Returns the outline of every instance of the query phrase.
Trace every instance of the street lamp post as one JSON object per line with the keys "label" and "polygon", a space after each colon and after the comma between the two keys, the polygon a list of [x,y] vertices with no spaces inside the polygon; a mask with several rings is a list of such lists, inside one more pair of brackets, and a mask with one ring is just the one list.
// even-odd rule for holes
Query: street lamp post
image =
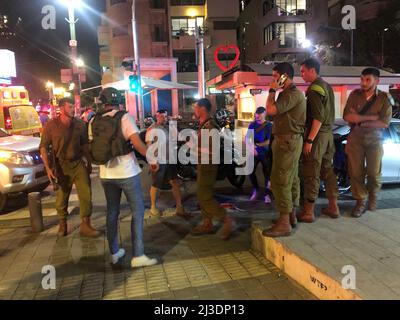
{"label": "street lamp post", "polygon": [[143,99],[142,86],[141,75],[140,56],[137,36],[136,19],[136,0],[132,0],[132,35],[133,39],[134,57],[135,57],[134,64],[135,62],[134,70],[136,73],[138,77],[139,85],[137,93],[138,101],[138,106],[139,120],[140,128],[143,129],[144,127],[144,116]]}
{"label": "street lamp post", "polygon": [[76,30],[75,26],[78,19],[75,20],[75,9],[81,5],[81,0],[61,0],[68,9],[68,19],[65,20],[69,23],[70,29],[70,39],[69,44],[71,52],[71,56],[72,72],[73,83],[75,84],[73,93],[75,102],[75,115],[79,117],[81,112],[80,107],[80,78],[79,67],[77,64],[78,56],[76,34]]}
{"label": "street lamp post", "polygon": [[202,32],[200,32],[200,28],[197,23],[197,19],[195,19],[195,27],[196,49],[196,53],[198,69],[198,94],[199,98],[205,98],[205,94],[206,90],[205,85],[205,74],[204,67],[205,63],[204,54],[204,38]]}
{"label": "street lamp post", "polygon": [[384,39],[385,31],[386,33],[389,29],[390,28],[385,28],[382,32],[382,38],[381,55],[381,68],[385,67],[384,66],[385,59],[384,54]]}

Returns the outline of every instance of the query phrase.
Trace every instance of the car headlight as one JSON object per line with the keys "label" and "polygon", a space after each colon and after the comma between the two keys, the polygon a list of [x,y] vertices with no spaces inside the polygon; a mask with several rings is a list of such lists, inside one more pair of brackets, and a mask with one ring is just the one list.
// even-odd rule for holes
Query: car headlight
{"label": "car headlight", "polygon": [[33,159],[29,155],[25,155],[25,154],[13,151],[1,150],[0,151],[0,163],[8,163],[20,165],[23,164],[33,165]]}

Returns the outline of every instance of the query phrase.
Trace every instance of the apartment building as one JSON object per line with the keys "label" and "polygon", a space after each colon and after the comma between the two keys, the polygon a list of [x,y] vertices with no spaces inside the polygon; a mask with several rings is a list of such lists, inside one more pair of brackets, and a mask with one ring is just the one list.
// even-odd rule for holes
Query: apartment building
{"label": "apartment building", "polygon": [[240,0],[240,15],[238,25],[238,42],[241,48],[243,54],[242,59],[245,63],[258,63],[264,60],[284,60],[301,61],[309,55],[310,46],[318,36],[318,29],[322,26],[327,25],[328,11],[328,0]]}
{"label": "apartment building", "polygon": [[[169,36],[168,4],[167,0],[136,0],[136,22],[142,75],[151,78],[177,82],[177,60],[171,56]],[[123,60],[133,60],[134,56],[132,32],[132,0],[104,0],[106,4],[106,10],[102,17],[102,22],[98,29],[98,43],[100,47],[100,64],[102,68],[102,84],[110,83],[121,80],[127,77],[126,69],[122,67]],[[178,114],[179,103],[177,90],[144,91],[144,108],[145,114],[154,113],[158,107],[166,108],[172,114]],[[126,93],[127,105],[133,115],[137,115],[136,97],[131,93]]]}
{"label": "apartment building", "polygon": [[[198,25],[204,38],[206,80],[216,76],[222,72],[214,62],[214,50],[220,45],[237,44],[237,21],[239,14],[239,5],[237,0],[136,0],[136,14],[140,53],[142,74],[151,78],[174,81],[191,85],[197,88],[196,41],[195,30]],[[125,71],[121,66],[122,62],[129,57],[134,57],[132,41],[132,0],[103,0],[106,4],[106,11],[103,15],[101,25],[98,29],[98,41],[100,48],[100,64],[102,68],[102,85],[123,79]],[[193,90],[183,93],[173,89],[171,93],[166,91],[145,95],[145,113],[152,113],[156,105],[160,105],[164,108],[170,109],[173,114],[178,114],[178,105],[183,105],[185,97],[197,98],[197,90]],[[221,62],[228,65],[234,60],[235,54],[229,52],[218,56]]]}
{"label": "apartment building", "polygon": [[[206,80],[216,76],[222,72],[215,63],[214,58],[215,49],[220,45],[224,45],[237,44],[237,20],[239,16],[239,5],[237,0],[169,0],[168,15],[168,19],[170,23],[170,33],[171,55],[178,59],[178,82],[197,85],[196,45],[195,34],[196,25],[200,27],[204,38]],[[236,55],[231,52],[219,56],[219,60],[224,64],[229,65],[234,59]]]}

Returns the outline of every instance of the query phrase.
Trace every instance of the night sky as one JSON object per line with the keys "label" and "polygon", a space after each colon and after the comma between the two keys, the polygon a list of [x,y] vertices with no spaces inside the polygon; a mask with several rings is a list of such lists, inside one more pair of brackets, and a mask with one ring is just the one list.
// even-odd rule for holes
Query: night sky
{"label": "night sky", "polygon": [[[45,98],[49,95],[45,90],[45,83],[49,80],[61,86],[60,69],[70,67],[68,55],[69,51],[68,42],[70,38],[69,26],[65,19],[68,15],[67,8],[57,0],[0,0],[0,14],[9,15],[10,27],[14,29],[18,17],[22,18],[21,28],[15,40],[8,40],[0,39],[0,48],[12,50],[16,52],[17,78],[13,78],[13,85],[25,85],[30,92],[32,99]],[[76,10],[76,18],[80,18],[76,26],[78,46],[78,54],[84,58],[87,69],[87,83],[82,84],[82,88],[98,85],[101,79],[99,61],[99,49],[97,39],[97,27],[100,23],[100,16],[92,11],[103,13],[104,7],[103,0],[83,0],[92,10],[85,8]],[[57,11],[56,30],[42,30],[42,20],[44,16],[41,12],[44,5],[54,5]]]}

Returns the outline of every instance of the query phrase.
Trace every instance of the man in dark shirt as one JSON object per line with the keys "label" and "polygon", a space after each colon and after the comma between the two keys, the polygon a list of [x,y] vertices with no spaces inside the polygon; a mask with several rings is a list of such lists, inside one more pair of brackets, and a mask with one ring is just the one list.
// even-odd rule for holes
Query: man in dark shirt
{"label": "man in dark shirt", "polygon": [[[268,189],[268,185],[270,177],[270,165],[271,161],[269,151],[270,141],[272,128],[272,124],[266,120],[266,109],[263,107],[258,107],[255,113],[255,121],[251,123],[248,128],[248,132],[246,136],[246,144],[253,143],[255,147],[254,150],[254,167],[253,171],[250,176],[250,178],[253,188],[253,192],[250,200],[253,201],[257,200],[259,189],[256,173],[257,167],[259,163],[261,163],[265,180],[265,186],[266,192],[264,200],[266,204],[271,203],[270,192]],[[251,141],[249,133],[253,130],[254,137],[254,141]]]}
{"label": "man in dark shirt", "polygon": [[[80,232],[82,236],[96,237],[100,233],[91,227],[90,218],[92,211],[91,191],[90,178],[91,166],[88,148],[88,137],[86,124],[81,120],[74,118],[74,107],[73,102],[68,99],[63,99],[59,101],[60,116],[49,121],[44,128],[40,145],[40,151],[49,179],[54,183],[59,186],[56,192],[56,209],[60,220],[58,236],[66,236],[68,228],[66,220],[68,212],[68,203],[73,184],[75,184],[80,204],[80,213],[82,220],[80,228]],[[50,149],[53,154],[49,160],[49,156]],[[82,158],[86,157],[86,164]]]}

